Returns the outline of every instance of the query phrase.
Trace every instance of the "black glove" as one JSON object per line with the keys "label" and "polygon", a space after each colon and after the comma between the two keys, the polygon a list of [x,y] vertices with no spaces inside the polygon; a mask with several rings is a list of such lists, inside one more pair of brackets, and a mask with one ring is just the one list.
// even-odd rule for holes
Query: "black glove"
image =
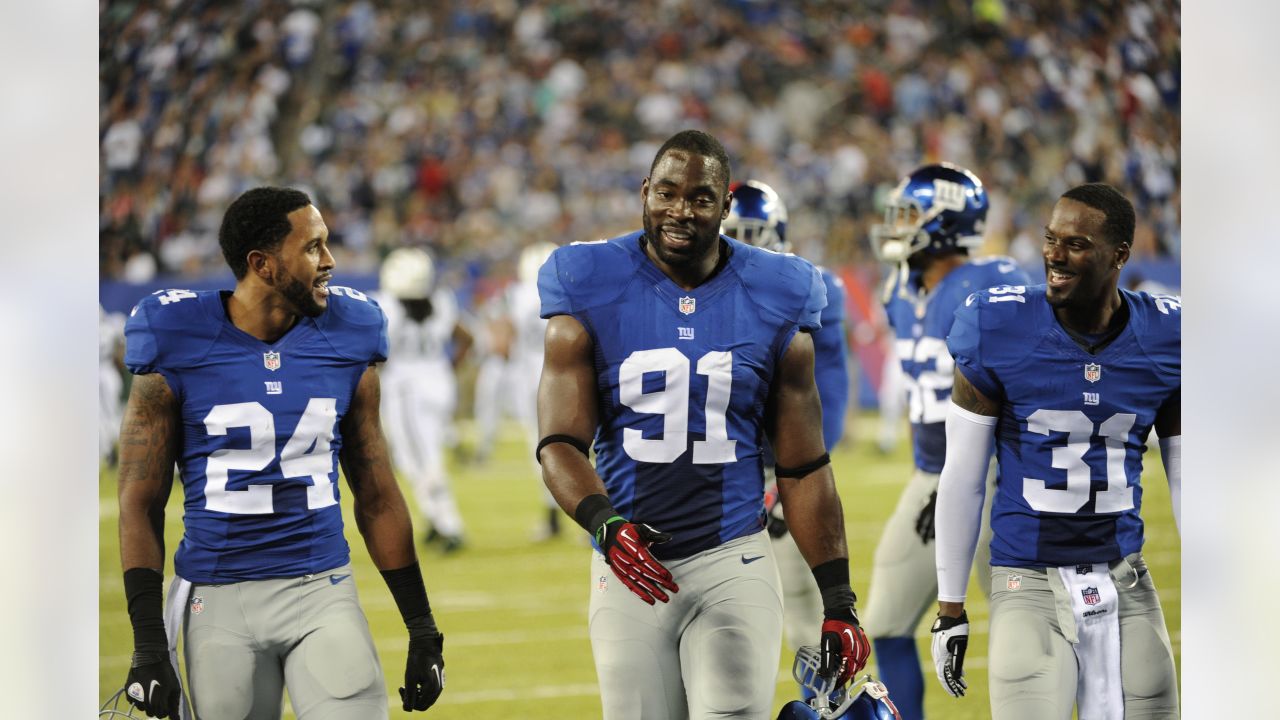
{"label": "black glove", "polygon": [[935,539],[935,515],[937,495],[936,489],[930,496],[928,502],[921,510],[916,520],[916,531],[923,543],[927,544]]}
{"label": "black glove", "polygon": [[948,693],[954,697],[962,697],[968,685],[963,678],[963,664],[969,633],[969,625],[966,612],[962,611],[961,615],[957,618],[938,616],[931,629],[932,634],[931,653],[938,679]]}
{"label": "black glove", "polygon": [[442,655],[443,635],[436,630],[432,621],[430,628],[410,628],[410,638],[405,673],[405,686],[399,689],[403,710],[408,711],[418,710],[424,711],[433,705],[442,693],[445,683],[444,659]]}
{"label": "black glove", "polygon": [[125,693],[130,704],[144,712],[149,716],[159,718],[178,718],[181,701],[181,694],[179,681],[167,653],[159,654],[135,652],[131,667],[126,678]]}
{"label": "black glove", "polygon": [[628,589],[650,605],[654,605],[655,601],[668,602],[670,598],[661,588],[677,593],[679,588],[672,575],[648,550],[649,545],[663,543],[671,539],[671,535],[660,531],[644,523],[633,523],[615,515],[604,522],[595,533],[596,540],[614,573]]}

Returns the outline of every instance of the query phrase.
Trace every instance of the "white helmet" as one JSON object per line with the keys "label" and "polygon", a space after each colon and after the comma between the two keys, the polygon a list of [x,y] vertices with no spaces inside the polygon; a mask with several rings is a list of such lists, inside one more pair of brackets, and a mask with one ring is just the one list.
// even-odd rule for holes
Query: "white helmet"
{"label": "white helmet", "polygon": [[422,249],[410,247],[402,247],[394,250],[384,259],[380,272],[380,289],[391,296],[401,300],[417,300],[429,298],[434,285],[435,269],[430,255]]}
{"label": "white helmet", "polygon": [[539,270],[557,247],[554,243],[547,241],[539,241],[524,248],[521,253],[518,269],[518,279],[524,283],[536,283]]}

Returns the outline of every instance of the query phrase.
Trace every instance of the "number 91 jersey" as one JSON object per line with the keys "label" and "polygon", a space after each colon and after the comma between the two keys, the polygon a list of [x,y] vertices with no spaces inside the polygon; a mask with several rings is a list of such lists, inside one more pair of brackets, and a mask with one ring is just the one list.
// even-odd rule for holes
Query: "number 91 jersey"
{"label": "number 91 jersey", "polygon": [[161,373],[180,404],[181,421],[178,463],[184,488],[184,535],[175,555],[176,574],[196,583],[220,583],[306,575],[339,566],[350,559],[338,502],[337,461],[342,442],[340,424],[360,379],[369,364],[385,360],[388,349],[385,320],[380,308],[363,294],[350,288],[331,286],[327,310],[317,318],[302,318],[276,343],[265,343],[234,326],[226,314],[223,292],[160,291],[140,301],[126,324],[126,366],[134,374]]}
{"label": "number 91 jersey", "polygon": [[614,505],[623,516],[673,534],[672,541],[650,548],[659,559],[684,558],[763,528],[763,458],[765,405],[776,366],[797,330],[813,331],[820,327],[819,315],[826,302],[825,284],[816,268],[800,258],[759,249],[721,235],[732,253],[719,271],[692,291],[678,287],[647,257],[641,245],[642,232],[611,239],[559,247],[542,267],[538,279],[542,318],[569,314],[582,324],[593,341],[599,403],[595,444],[597,470]]}
{"label": "number 91 jersey", "polygon": [[1111,561],[1141,550],[1144,526],[1140,517],[1142,455],[1159,407],[1180,388],[1180,299],[1120,290],[1131,314],[1125,327],[1111,343],[1093,355],[1085,351],[1059,325],[1045,297],[1045,286],[994,288],[970,295],[956,312],[948,346],[964,376],[985,396],[1003,404],[997,427],[998,486],[992,509],[992,565],[1040,567]]}

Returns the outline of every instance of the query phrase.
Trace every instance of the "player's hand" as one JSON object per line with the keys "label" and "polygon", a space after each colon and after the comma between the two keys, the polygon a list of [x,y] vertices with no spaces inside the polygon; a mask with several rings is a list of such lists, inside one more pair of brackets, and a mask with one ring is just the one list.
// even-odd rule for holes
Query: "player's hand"
{"label": "player's hand", "polygon": [[777,484],[770,484],[764,495],[764,503],[766,514],[766,528],[771,538],[780,538],[788,532],[788,527],[783,515]]}
{"label": "player's hand", "polygon": [[649,545],[667,542],[671,538],[671,534],[661,532],[646,524],[630,522],[619,516],[614,516],[606,521],[596,533],[596,540],[615,575],[634,593],[648,604],[654,605],[655,601],[668,602],[670,598],[662,588],[674,593],[680,590],[671,573],[648,552]]}
{"label": "player's hand", "polygon": [[866,664],[870,654],[870,644],[855,615],[851,610],[848,618],[827,618],[822,625],[820,645],[821,657],[820,674],[828,678],[835,677],[837,686],[842,686],[857,674]]}
{"label": "player's hand", "polygon": [[178,718],[181,701],[181,692],[178,678],[167,654],[135,653],[132,665],[128,673],[125,686],[125,694],[130,704],[152,717],[161,718]]}
{"label": "player's hand", "polygon": [[403,710],[407,711],[420,710],[424,711],[433,705],[442,693],[445,683],[444,659],[442,655],[443,635],[437,632],[432,634],[416,633],[411,631],[405,674],[405,686],[399,689]]}
{"label": "player's hand", "polygon": [[969,625],[966,612],[962,611],[958,618],[938,615],[931,629],[932,635],[931,652],[937,676],[944,689],[954,697],[960,697],[964,695],[968,685],[963,677],[963,665],[969,634]]}
{"label": "player's hand", "polygon": [[936,489],[930,496],[926,504],[921,510],[916,520],[915,529],[924,544],[926,544],[935,539],[935,514],[937,495]]}

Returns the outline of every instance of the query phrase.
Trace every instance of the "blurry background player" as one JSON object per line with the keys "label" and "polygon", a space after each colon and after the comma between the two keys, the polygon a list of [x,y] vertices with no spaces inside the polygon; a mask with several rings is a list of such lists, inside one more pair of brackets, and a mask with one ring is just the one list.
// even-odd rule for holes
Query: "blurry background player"
{"label": "blurry background player", "polygon": [[452,292],[436,282],[437,275],[431,255],[419,248],[397,248],[386,257],[380,271],[380,285],[390,341],[390,354],[382,374],[382,412],[384,425],[397,468],[409,479],[420,509],[430,526],[426,536],[428,542],[439,541],[445,553],[462,547],[464,526],[447,479],[444,454],[447,433],[453,420],[457,394],[455,370],[471,346],[471,335],[459,321],[459,310]]}
{"label": "blurry background player", "polygon": [[924,681],[913,634],[936,595],[933,518],[938,480],[945,459],[945,419],[950,397],[954,364],[945,344],[956,309],[972,292],[993,286],[1027,284],[1026,275],[1007,257],[971,259],[969,253],[981,247],[989,202],[980,180],[965,168],[944,163],[922,166],[903,178],[889,197],[883,225],[873,227],[873,247],[882,260],[896,267],[885,289],[885,310],[895,335],[894,353],[901,365],[911,426],[915,469],[883,531],[875,555],[865,626],[873,641],[881,680],[890,688],[904,720],[923,718]]}
{"label": "blurry background player", "polygon": [[[842,438],[849,395],[848,350],[844,321],[845,292],[842,281],[831,270],[818,266],[827,294],[827,303],[820,316],[821,328],[811,334],[814,345],[814,372],[821,403],[824,445],[829,453]],[[788,530],[778,498],[772,452],[766,452],[766,504],[768,528],[783,584],[785,637],[793,652],[804,644],[812,644],[820,629],[821,601],[814,578]],[[754,246],[780,253],[791,253],[792,245],[786,236],[788,219],[784,202],[770,186],[756,179],[731,184],[731,203],[728,215],[721,224],[722,233]]]}
{"label": "blurry background player", "polygon": [[952,402],[946,422],[947,450],[938,493],[937,553],[938,607],[931,648],[938,679],[950,695],[964,695],[963,663],[970,631],[964,604],[982,509],[988,456],[994,444],[1001,474],[991,511],[990,624],[988,664],[992,718],[1070,718],[1074,706],[1080,719],[1178,718],[1178,677],[1157,591],[1141,553],[1145,527],[1140,515],[1142,459],[1152,429],[1159,435],[1176,524],[1180,518],[1181,386],[1181,303],[1179,298],[1118,290],[1119,273],[1129,258],[1136,217],[1129,200],[1108,184],[1091,183],[1068,189],[1056,203],[1044,232],[1043,255],[1046,285],[1001,287],[974,293],[959,307],[947,344],[956,361]]}
{"label": "blurry background player", "polygon": [[122,415],[123,363],[125,317],[119,313],[107,313],[100,303],[99,336],[99,438],[100,461],[112,466],[116,464],[116,448]]}

